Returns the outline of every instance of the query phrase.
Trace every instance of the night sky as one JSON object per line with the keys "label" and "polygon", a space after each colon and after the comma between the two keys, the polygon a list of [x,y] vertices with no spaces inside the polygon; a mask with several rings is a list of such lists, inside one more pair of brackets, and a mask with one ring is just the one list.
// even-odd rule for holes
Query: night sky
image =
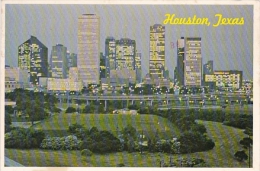
{"label": "night sky", "polygon": [[[86,5],[26,5],[22,4],[16,5],[11,4],[5,6],[5,59],[5,64],[13,66],[18,66],[18,46],[30,38],[31,35],[35,36],[44,44],[48,47],[49,58],[51,52],[51,48],[58,43],[65,45],[70,52],[77,53],[77,18],[82,14],[92,13],[100,16],[100,51],[105,53],[105,40],[107,36],[112,36],[116,39],[126,38],[125,37],[136,40],[136,46],[138,51],[142,53],[142,63],[143,77],[149,70],[149,30],[151,25],[158,24],[162,24],[165,18],[165,14],[175,14],[176,17],[192,17],[195,15],[202,18],[209,18],[211,26],[201,25],[166,25],[165,41],[166,59],[166,66],[170,72],[170,77],[173,78],[173,72],[177,62],[177,51],[176,44],[178,38],[185,37],[202,37],[202,59],[204,64],[209,60],[214,60],[214,70],[242,70],[244,79],[253,79],[253,6],[247,5]],[[212,26],[218,21],[214,14],[221,14],[225,17],[230,18],[244,18],[244,25],[224,25],[217,27]],[[172,47],[172,41],[175,47]]]}

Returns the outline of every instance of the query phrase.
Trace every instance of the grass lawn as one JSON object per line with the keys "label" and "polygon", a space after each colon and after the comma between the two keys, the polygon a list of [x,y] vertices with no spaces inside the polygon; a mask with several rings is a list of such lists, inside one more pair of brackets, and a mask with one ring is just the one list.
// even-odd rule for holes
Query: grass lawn
{"label": "grass lawn", "polygon": [[155,134],[157,130],[161,138],[171,138],[179,136],[180,132],[178,128],[165,118],[153,115],[135,115],[113,114],[72,114],[60,113],[62,114],[57,114],[52,117],[45,120],[33,126],[37,129],[41,129],[51,136],[59,136],[68,135],[67,131],[70,124],[78,123],[83,125],[89,129],[95,126],[100,130],[107,130],[116,134],[129,124],[133,126],[137,131],[141,133],[143,131],[144,134],[148,136],[152,134]]}
{"label": "grass lawn", "polygon": [[[5,156],[6,156],[26,166],[61,166],[82,167],[86,166],[93,167],[114,167],[118,164],[122,163],[128,167],[159,167],[159,163],[160,159],[168,163],[170,159],[170,155],[165,153],[160,157],[159,153],[151,153],[145,152],[142,155],[138,152],[131,153],[125,152],[120,152],[108,154],[95,154],[90,157],[81,157],[80,151],[61,151],[43,150],[37,149],[31,150],[9,149],[5,149]],[[212,150],[203,152],[199,152],[190,154],[179,154],[172,155],[172,161],[177,162],[177,160],[184,157],[189,158],[195,157],[204,159],[208,167],[244,167],[244,168],[248,167],[248,161],[238,162],[233,156],[236,151],[243,149],[239,142],[242,139],[247,136],[243,132],[243,130],[223,125],[221,123],[206,121],[202,121],[198,120],[197,122],[205,125],[207,129],[207,133],[210,138],[212,138],[216,146]],[[144,118],[152,116],[144,115]],[[245,150],[246,154],[249,151]],[[89,117],[91,118],[91,114]]]}
{"label": "grass lawn", "polygon": [[[222,123],[207,121],[202,121],[200,120],[196,122],[203,124],[206,128],[207,130],[207,134],[215,143],[215,147],[211,150],[207,152],[200,152],[196,154],[202,155],[200,156],[205,159],[210,166],[219,167],[248,167],[248,161],[242,162],[238,162],[234,157],[234,153],[239,150],[245,150],[248,156],[248,150],[243,148],[238,142],[248,135],[244,134],[242,129],[238,129],[233,127],[223,125]],[[252,160],[252,156],[251,154],[251,158]],[[252,162],[251,165],[252,167]]]}

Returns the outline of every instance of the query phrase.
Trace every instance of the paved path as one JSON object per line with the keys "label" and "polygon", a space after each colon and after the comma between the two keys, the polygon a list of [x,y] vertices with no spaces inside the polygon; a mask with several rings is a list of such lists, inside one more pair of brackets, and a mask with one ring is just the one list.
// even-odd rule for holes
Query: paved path
{"label": "paved path", "polygon": [[[12,126],[15,127],[29,128],[30,128],[32,124],[30,123],[32,122],[12,122]],[[34,121],[34,124],[36,124],[42,121]]]}
{"label": "paved path", "polygon": [[5,157],[5,166],[10,167],[24,167],[24,166],[17,162],[8,158],[9,157]]}

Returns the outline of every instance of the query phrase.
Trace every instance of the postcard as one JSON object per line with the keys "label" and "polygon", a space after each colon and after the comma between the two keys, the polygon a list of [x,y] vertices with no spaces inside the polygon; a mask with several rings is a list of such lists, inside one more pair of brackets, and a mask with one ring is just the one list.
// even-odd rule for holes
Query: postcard
{"label": "postcard", "polygon": [[204,170],[212,168],[221,170],[226,169],[259,169],[259,63],[259,1],[136,1],[14,1],[2,1],[1,54],[1,109],[1,170],[19,169],[40,170],[49,170],[122,169],[151,169],[160,169],[168,167],[181,170],[197,168]]}

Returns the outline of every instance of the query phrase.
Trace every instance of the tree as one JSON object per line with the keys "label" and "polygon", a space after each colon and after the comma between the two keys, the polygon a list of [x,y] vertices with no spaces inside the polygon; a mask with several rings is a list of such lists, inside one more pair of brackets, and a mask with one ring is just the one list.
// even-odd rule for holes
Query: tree
{"label": "tree", "polygon": [[125,147],[127,147],[127,149],[130,153],[131,152],[134,150],[134,145],[135,147],[134,141],[137,137],[137,132],[135,128],[130,125],[128,125],[120,132],[122,132],[124,141],[125,143]]}
{"label": "tree", "polygon": [[195,124],[192,125],[191,128],[193,131],[197,131],[201,133],[202,134],[203,134],[207,132],[205,126],[204,125],[195,123]]}
{"label": "tree", "polygon": [[180,136],[179,140],[180,144],[180,149],[182,153],[187,153],[196,152],[200,151],[209,150],[213,148],[214,148],[215,144],[211,139],[209,139],[204,135],[199,132],[187,131],[186,131]]}
{"label": "tree", "polygon": [[83,93],[81,94],[88,94],[89,92],[89,88],[88,88],[85,86],[84,86],[81,92]]}
{"label": "tree", "polygon": [[235,158],[239,161],[247,160],[248,158],[248,157],[244,150],[240,151],[238,151],[234,154]]}
{"label": "tree", "polygon": [[6,111],[5,112],[5,125],[11,125],[11,118],[10,114]]}
{"label": "tree", "polygon": [[251,148],[249,147],[253,144],[253,140],[249,137],[247,137],[243,138],[241,141],[240,139],[240,144],[244,146],[246,148]]}
{"label": "tree", "polygon": [[78,111],[73,107],[69,107],[67,108],[65,113],[72,113]]}
{"label": "tree", "polygon": [[25,93],[21,94],[17,94],[15,101],[16,99],[16,107],[17,111],[21,111],[23,114],[25,110],[27,105],[26,104],[28,100],[29,102],[27,95],[26,97]]}
{"label": "tree", "polygon": [[9,132],[11,129],[11,118],[10,114],[6,111],[5,112],[5,132]]}
{"label": "tree", "polygon": [[253,132],[252,128],[246,127],[245,131],[243,132],[246,134],[250,136],[253,136]]}
{"label": "tree", "polygon": [[34,121],[41,120],[45,118],[46,116],[45,112],[43,107],[36,103],[37,102],[33,100],[31,101],[27,102],[29,101],[27,101],[26,105],[31,107],[27,107],[25,110],[26,114],[28,114],[31,122],[33,126],[34,122]]}

